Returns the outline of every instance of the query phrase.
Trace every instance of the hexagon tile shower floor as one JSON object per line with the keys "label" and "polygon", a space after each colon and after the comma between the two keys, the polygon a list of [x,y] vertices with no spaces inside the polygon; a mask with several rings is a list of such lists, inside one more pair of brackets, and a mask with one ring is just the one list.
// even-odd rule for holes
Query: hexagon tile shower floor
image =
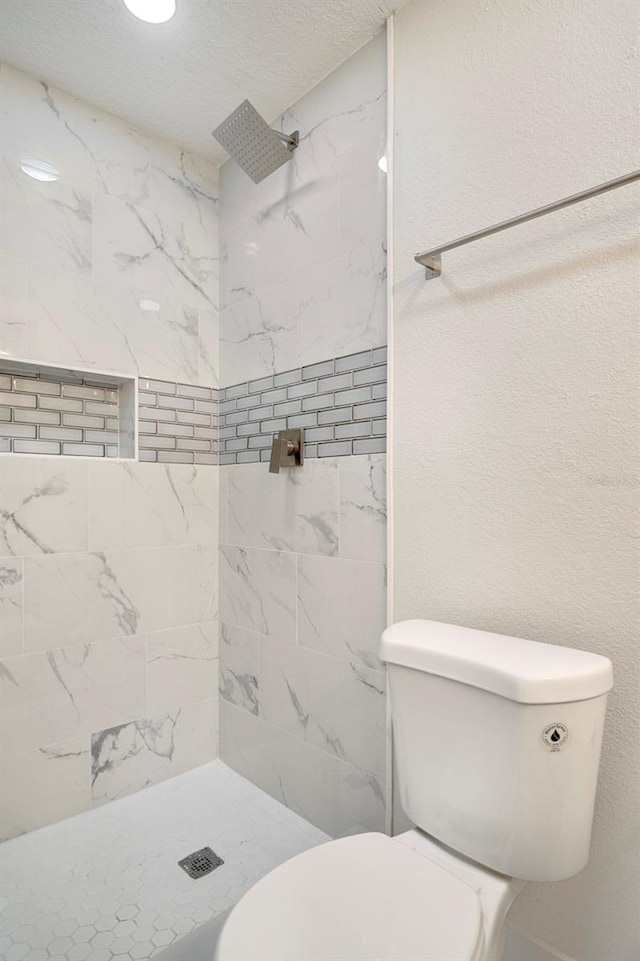
{"label": "hexagon tile shower floor", "polygon": [[[0,957],[8,961],[142,961],[231,906],[253,883],[282,861],[327,839],[325,835],[217,761],[129,797],[4,843],[0,848]],[[193,881],[177,863],[188,854],[209,845],[225,862],[209,874]]]}

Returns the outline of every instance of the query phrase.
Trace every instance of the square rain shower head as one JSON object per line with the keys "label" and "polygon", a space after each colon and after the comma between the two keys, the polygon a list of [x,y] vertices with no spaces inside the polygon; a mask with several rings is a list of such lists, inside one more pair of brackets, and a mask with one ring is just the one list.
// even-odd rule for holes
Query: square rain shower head
{"label": "square rain shower head", "polygon": [[289,160],[298,142],[297,132],[291,135],[280,134],[272,129],[268,125],[247,99],[227,117],[213,132],[214,137],[256,184]]}

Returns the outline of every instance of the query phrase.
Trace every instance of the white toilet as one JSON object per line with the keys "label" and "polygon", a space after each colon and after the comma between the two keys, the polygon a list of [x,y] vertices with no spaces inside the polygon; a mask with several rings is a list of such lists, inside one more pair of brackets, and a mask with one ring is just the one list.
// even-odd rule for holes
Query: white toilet
{"label": "white toilet", "polygon": [[526,881],[557,881],[579,872],[587,863],[607,691],[613,683],[610,660],[585,652],[428,621],[412,620],[393,625],[382,636],[381,657],[387,662],[401,805],[417,827],[392,839],[376,832],[336,840],[303,853],[270,872],[242,898],[225,922],[216,950],[217,961],[468,961],[493,961],[502,957],[502,932],[507,911]]}

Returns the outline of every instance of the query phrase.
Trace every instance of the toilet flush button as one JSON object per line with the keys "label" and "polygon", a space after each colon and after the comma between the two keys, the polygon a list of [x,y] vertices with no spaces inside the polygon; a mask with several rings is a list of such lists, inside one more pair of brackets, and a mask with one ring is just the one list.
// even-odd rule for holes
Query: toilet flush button
{"label": "toilet flush button", "polygon": [[546,726],[541,733],[543,743],[547,749],[553,752],[558,752],[565,746],[568,740],[569,734],[568,728],[563,723],[555,722]]}

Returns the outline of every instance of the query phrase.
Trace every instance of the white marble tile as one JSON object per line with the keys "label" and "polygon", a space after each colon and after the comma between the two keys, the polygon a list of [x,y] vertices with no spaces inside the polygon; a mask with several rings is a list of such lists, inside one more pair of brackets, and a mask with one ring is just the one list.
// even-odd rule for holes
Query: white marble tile
{"label": "white marble tile", "polygon": [[296,559],[291,554],[269,550],[246,549],[228,546],[220,548],[220,592],[221,620],[226,623],[294,642],[296,630],[295,589],[296,577]]}
{"label": "white marble tile", "polygon": [[0,558],[0,657],[6,657],[22,653],[23,643],[23,564],[22,559]]}
{"label": "white marble tile", "polygon": [[80,645],[4,659],[0,668],[2,695],[0,699],[0,755],[6,757],[14,756],[112,725],[142,716],[145,709],[145,639],[134,637],[87,645]]}
{"label": "white marble tile", "polygon": [[385,803],[385,781],[374,774],[345,765],[341,770],[338,788],[339,805],[341,824],[340,835],[375,831],[386,832]]}
{"label": "white marble tile", "polygon": [[222,383],[228,385],[294,368],[298,361],[298,303],[295,285],[289,282],[275,287],[231,288],[227,289],[227,299],[231,301],[220,313],[220,364]]}
{"label": "white marble tile", "polygon": [[229,543],[228,532],[228,487],[230,470],[235,470],[237,467],[220,466],[218,470],[219,494],[219,543],[222,545]]}
{"label": "white marble tile", "polygon": [[[6,953],[14,945],[27,942],[33,951],[27,958],[53,957],[58,961],[79,961],[86,953],[94,961],[113,954],[121,961],[144,961],[159,950],[153,939],[161,932],[165,943],[179,938],[230,908],[255,881],[287,859],[327,839],[326,835],[219,762],[213,762],[124,799],[3,844],[0,850],[0,896],[5,910],[0,912],[0,952]],[[178,860],[207,842],[219,853],[225,864],[195,882],[177,867]],[[115,955],[115,942],[130,932],[134,945],[122,956]],[[63,958],[56,952],[55,940],[68,936],[74,945]],[[174,956],[182,961],[194,954],[177,950]]]}
{"label": "white marble tile", "polygon": [[86,735],[81,737],[40,748],[0,762],[0,841],[12,838],[87,810],[90,806],[90,787],[88,775],[90,764],[90,737]]}
{"label": "white marble tile", "polygon": [[262,638],[260,642],[260,716],[270,723],[349,763],[382,779],[385,773],[386,739],[386,678],[384,673],[372,670],[271,638]]}
{"label": "white marble tile", "polygon": [[26,343],[27,333],[26,325],[27,317],[27,261],[2,254],[0,258],[0,357],[27,357]]}
{"label": "white marble tile", "polygon": [[221,701],[220,725],[221,759],[277,800],[333,837],[359,830],[384,830],[384,806],[381,786],[373,776],[364,774],[345,762],[272,726],[263,720],[225,701]]}
{"label": "white marble tile", "polygon": [[198,373],[198,385],[218,388],[220,384],[220,375],[219,326],[220,316],[219,311],[199,309],[198,314],[199,348]]}
{"label": "white marble tile", "polygon": [[384,565],[337,558],[303,555],[298,558],[297,610],[298,614],[298,643],[302,646],[376,669],[381,667],[378,652],[380,637],[386,625],[386,582]]}
{"label": "white marble tile", "polygon": [[[150,288],[119,287],[112,284],[96,283],[73,274],[34,265],[30,270],[27,343],[30,357],[87,369],[111,370],[156,378],[195,383],[198,378],[199,363],[198,310]],[[159,310],[142,310],[139,303],[146,299],[159,304]]]}
{"label": "white marble tile", "polygon": [[89,521],[89,547],[93,550],[151,547],[155,546],[217,543],[217,516],[218,504],[217,471],[215,467],[187,465],[165,465],[141,463],[96,463],[89,463],[90,502]]}
{"label": "white marble tile", "polygon": [[212,760],[217,755],[217,691],[213,690],[211,699],[195,704],[187,705],[168,713],[94,733],[92,737],[92,804],[96,806],[120,798]]}
{"label": "white marble tile", "polygon": [[263,635],[222,623],[220,629],[219,689],[222,698],[254,714],[258,714],[260,692],[259,687],[260,645]]}
{"label": "white marble tile", "polygon": [[147,713],[152,716],[172,711],[185,705],[209,699],[218,684],[218,626],[217,621],[160,631],[146,636],[147,683]]}
{"label": "white marble tile", "polygon": [[195,221],[209,233],[213,251],[217,254],[218,233],[217,228],[219,187],[217,167],[204,157],[194,155],[169,142],[149,138],[150,161],[147,173],[147,196],[144,204],[153,210],[162,210],[163,217],[187,223]]}
{"label": "white marble tile", "polygon": [[68,270],[87,276],[91,274],[93,259],[92,226],[93,221],[92,186],[90,182],[75,180],[72,184],[63,179],[48,183],[38,182],[21,172],[18,158],[3,156],[0,168],[0,252],[62,270]]}
{"label": "white marble tile", "polygon": [[85,181],[114,195],[136,202],[147,196],[147,170],[149,163],[149,151],[144,134],[135,131],[123,121],[4,63],[0,73],[4,152],[17,158],[44,158],[56,165],[67,182]]}
{"label": "white marble tile", "polygon": [[339,474],[337,460],[330,462],[309,460],[301,469],[275,475],[268,472],[264,464],[234,466],[228,474],[228,543],[244,546],[262,547],[301,552],[334,555],[338,553],[338,522]]}
{"label": "white marble tile", "polygon": [[86,550],[88,545],[87,532],[88,504],[88,472],[86,463],[47,458],[15,457],[3,457],[0,463],[0,555],[25,555]]}
{"label": "white marble tile", "polygon": [[195,623],[197,610],[197,548],[187,546],[54,555],[32,556],[25,560],[24,621],[24,651],[46,650],[71,643],[85,643]]}
{"label": "white marble tile", "polygon": [[339,458],[340,484],[340,557],[386,563],[386,520],[387,516],[386,469],[386,457],[383,453]]}
{"label": "white marble tile", "polygon": [[[254,293],[271,285],[282,285],[298,274],[334,257],[339,246],[339,181],[336,174],[324,169],[318,177],[301,178],[298,182],[288,183],[280,195],[271,203],[260,201],[250,218],[225,227],[224,232],[227,261],[225,271],[227,304],[231,304],[248,290]],[[296,157],[284,176],[295,177],[295,165],[302,161]],[[310,148],[302,141],[299,151],[303,152]]]}
{"label": "white marble tile", "polygon": [[[339,166],[340,188],[340,221],[341,247],[351,249],[364,244],[379,243],[386,238],[386,202],[387,176],[377,165],[386,150],[386,124],[375,117],[371,117],[371,126],[375,129],[367,144],[365,136],[352,151],[340,158]],[[373,106],[378,107],[382,115],[386,110],[386,96],[382,96]]]}
{"label": "white marble tile", "polygon": [[155,211],[104,195],[94,199],[94,276],[98,282],[154,291],[162,297],[168,297],[196,307],[217,308],[217,269],[216,251],[206,229],[197,230],[194,224],[161,219]]}
{"label": "white marble tile", "polygon": [[219,614],[219,550],[216,544],[210,545],[198,545],[196,555],[196,575],[197,579],[196,592],[196,619],[198,623],[216,621]]}
{"label": "white marble tile", "polygon": [[342,256],[315,267],[297,279],[299,310],[300,364],[308,364],[382,345],[387,342],[386,317],[386,253],[380,241],[376,244],[358,247]]}

